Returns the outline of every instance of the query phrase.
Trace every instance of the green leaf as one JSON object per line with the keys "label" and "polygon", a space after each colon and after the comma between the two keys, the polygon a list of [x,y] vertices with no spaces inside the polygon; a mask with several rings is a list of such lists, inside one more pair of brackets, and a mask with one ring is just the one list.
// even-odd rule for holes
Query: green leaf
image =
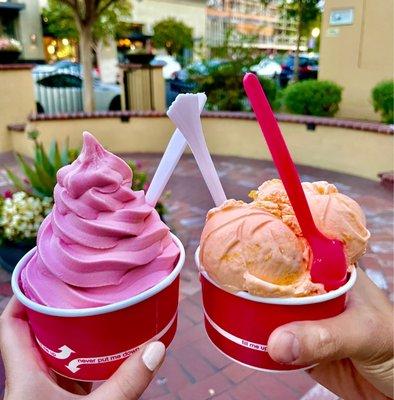
{"label": "green leaf", "polygon": [[54,164],[55,171],[55,175],[59,169],[63,166],[62,158],[60,153],[58,144],[56,143],[55,160],[55,166]]}
{"label": "green leaf", "polygon": [[36,173],[19,153],[17,153],[17,159],[21,168],[29,180],[32,186],[33,190],[35,190],[41,193],[42,193],[46,192],[42,185],[39,178]]}
{"label": "green leaf", "polygon": [[23,191],[27,191],[27,187],[26,186],[18,176],[12,172],[12,170],[5,168],[7,175],[12,182],[14,186],[17,190]]}
{"label": "green leaf", "polygon": [[60,154],[59,147],[57,142],[54,138],[51,143],[51,144],[49,152],[49,159],[51,162],[54,168],[54,173],[56,176],[56,172],[64,165],[62,159],[62,155]]}
{"label": "green leaf", "polygon": [[40,143],[39,146],[41,154],[42,163],[41,164],[42,167],[50,177],[54,177],[55,175],[56,169],[55,171],[56,165],[54,167],[51,163],[46,153],[42,143]]}
{"label": "green leaf", "polygon": [[57,145],[57,141],[54,139],[52,139],[51,142],[48,153],[48,157],[52,165],[56,164],[55,163],[55,154]]}
{"label": "green leaf", "polygon": [[35,144],[35,153],[34,164],[41,164],[42,162],[42,156],[40,147],[38,143],[36,141]]}
{"label": "green leaf", "polygon": [[69,152],[69,137],[67,137],[65,141],[65,143],[61,153],[61,162],[62,166],[68,165],[70,163]]}
{"label": "green leaf", "polygon": [[48,174],[48,172],[40,165],[36,165],[36,172],[39,180],[40,180],[42,187],[43,188],[39,189],[44,195],[48,196],[52,196],[53,194],[53,190],[56,183],[56,178]]}

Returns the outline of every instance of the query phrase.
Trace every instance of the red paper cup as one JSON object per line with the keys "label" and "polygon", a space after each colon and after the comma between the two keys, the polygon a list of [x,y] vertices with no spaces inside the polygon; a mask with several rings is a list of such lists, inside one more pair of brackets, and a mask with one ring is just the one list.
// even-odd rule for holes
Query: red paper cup
{"label": "red paper cup", "polygon": [[57,373],[71,379],[82,381],[99,381],[108,379],[124,360],[131,354],[135,352],[143,345],[150,341],[159,340],[168,346],[176,333],[179,291],[179,275],[184,263],[185,255],[183,246],[179,239],[172,234],[173,239],[180,251],[179,260],[171,274],[152,288],[129,299],[101,307],[78,309],[62,309],[44,306],[32,301],[24,295],[20,288],[20,273],[26,264],[34,254],[35,248],[26,254],[17,265],[12,276],[12,289],[18,300],[26,307],[29,323],[43,357],[49,367]]}
{"label": "red paper cup", "polygon": [[325,294],[308,297],[292,298],[268,298],[255,296],[243,291],[234,293],[225,290],[212,280],[199,264],[199,247],[195,254],[195,260],[200,272],[206,332],[209,338],[216,348],[232,360],[245,366],[262,371],[275,372],[288,372],[292,370],[308,369],[313,366],[298,367],[280,364],[271,359],[267,351],[267,344],[269,336],[277,327],[293,321],[312,320],[319,320],[336,316],[345,310],[346,294],[356,281],[356,269],[353,270],[346,284],[340,288]]}

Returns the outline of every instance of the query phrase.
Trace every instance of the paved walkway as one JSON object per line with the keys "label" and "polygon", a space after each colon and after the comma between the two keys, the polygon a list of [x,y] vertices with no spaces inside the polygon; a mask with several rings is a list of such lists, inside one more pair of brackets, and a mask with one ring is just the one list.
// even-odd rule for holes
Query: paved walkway
{"label": "paved walkway", "polygon": [[[207,399],[228,400],[288,400],[335,399],[336,397],[317,385],[303,372],[284,375],[276,374],[259,373],[233,363],[214,349],[208,340],[204,331],[198,275],[193,259],[193,254],[197,246],[207,210],[213,206],[211,199],[193,159],[188,156],[182,159],[169,184],[169,190],[173,193],[166,203],[170,212],[168,221],[185,245],[187,256],[185,266],[181,276],[181,297],[178,332],[168,352],[167,357],[157,376],[143,396],[142,399],[169,400],[203,400]],[[393,301],[393,207],[391,191],[382,187],[379,183],[355,177],[307,167],[299,167],[303,181],[327,180],[335,184],[342,192],[351,196],[363,207],[372,236],[367,253],[359,264],[377,284],[384,289]],[[247,200],[247,193],[258,186],[262,181],[276,177],[276,172],[271,162],[229,157],[215,157],[215,162],[228,197]],[[4,308],[11,294],[9,283],[10,275],[0,269],[0,307]],[[152,175],[159,160],[155,155],[138,154],[126,156],[141,161],[144,168]],[[0,384],[3,385],[4,380],[1,366]],[[7,182],[0,182],[0,190]],[[7,159],[11,166],[14,161]]]}

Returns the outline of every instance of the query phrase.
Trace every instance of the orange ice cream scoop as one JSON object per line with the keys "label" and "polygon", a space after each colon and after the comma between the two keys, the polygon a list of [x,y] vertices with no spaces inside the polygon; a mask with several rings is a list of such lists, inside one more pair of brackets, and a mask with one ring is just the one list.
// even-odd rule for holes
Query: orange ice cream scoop
{"label": "orange ice cream scoop", "polygon": [[[366,221],[362,210],[358,204],[354,200],[347,196],[338,192],[337,188],[334,185],[324,181],[309,183],[303,183],[303,188],[317,228],[326,236],[343,242],[347,259],[349,265],[355,264],[365,252],[367,244],[370,234],[366,227]],[[256,191],[252,191],[250,195],[254,200],[254,204],[276,215],[284,221],[297,235],[301,235],[300,229],[282,182],[278,179],[274,179],[263,183]]]}
{"label": "orange ice cream scoop", "polygon": [[370,233],[367,229],[365,216],[361,208],[356,201],[338,191],[334,185],[321,181],[322,182],[304,183],[303,185],[309,205],[317,227],[320,230],[328,237],[342,241],[345,247],[345,251],[349,265],[356,263],[365,252]]}
{"label": "orange ice cream scoop", "polygon": [[248,204],[241,201],[229,200],[219,207],[213,209],[208,213],[206,223],[201,237],[200,260],[201,266],[215,282],[231,290],[246,290],[252,294],[269,297],[291,297],[306,296],[325,292],[323,286],[311,282],[308,267],[309,251],[304,239],[299,237],[278,217],[252,203]]}

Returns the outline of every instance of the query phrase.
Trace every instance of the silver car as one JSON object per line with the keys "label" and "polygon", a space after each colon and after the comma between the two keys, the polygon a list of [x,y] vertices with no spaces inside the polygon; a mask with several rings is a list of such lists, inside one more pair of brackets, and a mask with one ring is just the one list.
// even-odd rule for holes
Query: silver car
{"label": "silver car", "polygon": [[[33,71],[33,76],[35,88],[35,95],[37,110],[38,113],[54,114],[61,113],[69,113],[83,111],[83,100],[82,87],[83,83],[80,68],[71,68],[47,70],[43,71],[43,67],[36,67]],[[95,108],[97,111],[120,110],[121,106],[120,98],[121,90],[119,85],[102,83],[98,78],[93,78],[93,88],[95,103]]]}

